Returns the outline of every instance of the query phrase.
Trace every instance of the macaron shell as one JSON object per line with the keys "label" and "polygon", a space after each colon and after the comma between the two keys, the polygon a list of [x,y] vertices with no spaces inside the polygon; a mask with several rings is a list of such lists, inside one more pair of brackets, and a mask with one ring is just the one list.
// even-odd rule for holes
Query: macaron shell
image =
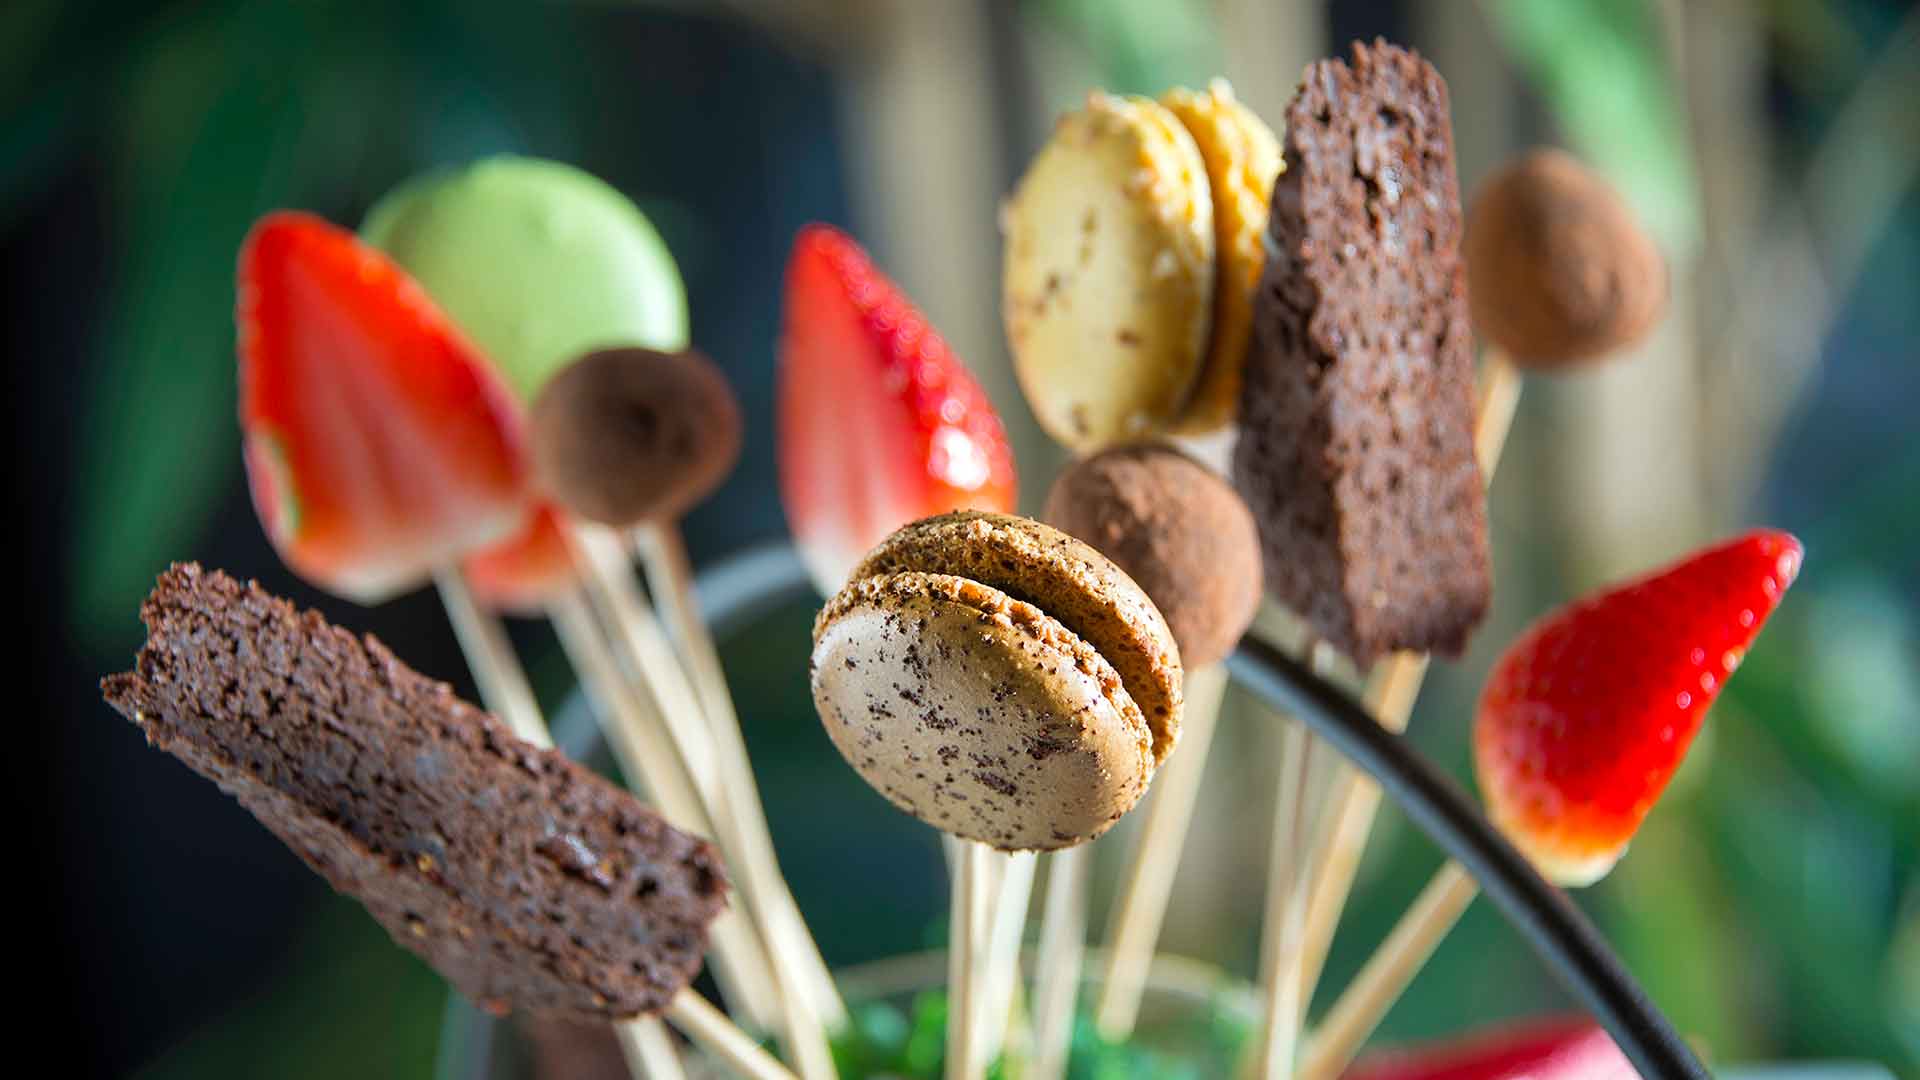
{"label": "macaron shell", "polygon": [[380,199],[361,228],[362,237],[404,267],[501,370],[524,401],[530,401],[551,374],[589,350],[628,344],[675,352],[688,344],[688,313],[684,287],[671,255],[650,222],[622,192],[584,171],[557,162],[503,155],[411,180]]}
{"label": "macaron shell", "polygon": [[1162,96],[1161,103],[1178,118],[1192,136],[1205,164],[1213,203],[1217,269],[1211,338],[1203,370],[1184,413],[1172,427],[1175,434],[1204,435],[1231,424],[1237,413],[1241,371],[1251,334],[1253,301],[1266,260],[1262,239],[1267,227],[1273,186],[1285,163],[1276,135],[1257,115],[1237,101],[1225,80],[1215,80],[1204,93],[1178,88]]}
{"label": "macaron shell", "polygon": [[968,510],[927,518],[899,529],[872,551],[853,572],[852,581],[903,572],[952,575],[978,582],[1041,609],[1094,649],[1116,672],[1152,732],[1154,762],[1163,761],[1177,741],[1183,700],[1183,672],[1177,644],[1163,616],[1146,594],[1124,571],[1089,545],[1053,527],[1028,518]]}
{"label": "macaron shell", "polygon": [[861,776],[899,808],[946,832],[1008,850],[1054,850],[1100,836],[1139,801],[1155,771],[1147,727],[1114,671],[1094,649],[1037,608],[976,582],[945,575],[904,573],[863,580],[839,593],[816,623],[811,667],[814,701],[831,740]]}
{"label": "macaron shell", "polygon": [[1172,113],[1151,100],[1094,94],[1083,109],[1064,117],[1004,208],[1003,311],[1019,381],[1040,424],[1059,442],[1081,451],[1163,430],[1181,414],[1201,372],[1213,313],[1215,245],[1213,204],[1204,163],[1191,135]]}

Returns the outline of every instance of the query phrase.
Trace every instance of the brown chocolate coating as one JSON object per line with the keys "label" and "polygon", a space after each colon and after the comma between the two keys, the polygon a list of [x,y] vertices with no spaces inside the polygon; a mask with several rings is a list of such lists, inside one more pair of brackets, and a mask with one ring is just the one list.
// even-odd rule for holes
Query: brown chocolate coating
{"label": "brown chocolate coating", "polygon": [[634,346],[594,351],[553,376],[542,389],[532,409],[532,448],[537,474],[550,493],[569,510],[584,518],[616,527],[676,519],[719,485],[739,457],[743,423],[739,405],[718,366],[697,352],[662,353]]}
{"label": "brown chocolate coating", "polygon": [[168,570],[141,611],[150,635],[133,671],[103,680],[104,698],[162,748],[233,796],[335,888],[359,899],[394,938],[484,1007],[603,1020],[661,1010],[698,972],[709,924],[724,908],[726,883],[717,853],[705,842],[673,828],[636,799],[563,756],[517,740],[502,723],[459,700],[447,686],[413,673],[376,640],[351,634],[252,586],[187,564]]}
{"label": "brown chocolate coating", "polygon": [[1177,642],[1183,665],[1192,670],[1224,659],[1254,617],[1263,587],[1258,532],[1250,510],[1225,480],[1178,450],[1156,444],[1109,449],[1075,464],[1060,475],[1049,493],[1044,515],[1050,524],[1092,545],[1129,575],[1159,608]]}
{"label": "brown chocolate coating", "polygon": [[1508,350],[1516,364],[1550,370],[1599,359],[1643,339],[1664,315],[1668,285],[1663,257],[1624,201],[1610,186],[1566,152],[1547,148],[1531,152],[1500,170],[1478,189],[1469,210],[1465,243],[1473,322],[1480,335]]}
{"label": "brown chocolate coating", "polygon": [[1258,521],[1269,590],[1307,619],[1317,635],[1364,666],[1391,649],[1460,653],[1490,603],[1491,577],[1484,490],[1474,454],[1473,351],[1460,246],[1461,223],[1447,88],[1436,70],[1412,52],[1380,42],[1353,45],[1351,65],[1334,58],[1311,64],[1286,114],[1285,168],[1275,187],[1269,230],[1271,240],[1242,387],[1241,430],[1231,476]]}

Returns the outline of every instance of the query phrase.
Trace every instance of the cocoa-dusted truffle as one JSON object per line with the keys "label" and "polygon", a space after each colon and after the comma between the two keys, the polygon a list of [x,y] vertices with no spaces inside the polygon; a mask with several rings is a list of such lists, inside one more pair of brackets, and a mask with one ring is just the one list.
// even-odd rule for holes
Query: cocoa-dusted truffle
{"label": "cocoa-dusted truffle", "polygon": [[1262,581],[1258,533],[1250,510],[1225,480],[1178,450],[1158,444],[1114,448],[1080,461],[1061,474],[1049,493],[1044,514],[1049,523],[1095,547],[1135,580],[1164,615],[1187,668],[1203,667],[1225,658],[1250,623],[1258,607]]}
{"label": "cocoa-dusted truffle", "polygon": [[1265,573],[1271,592],[1305,617],[1318,636],[1364,665],[1388,650],[1459,652],[1487,609],[1491,587],[1484,493],[1473,447],[1473,355],[1460,244],[1461,222],[1446,85],[1432,66],[1408,51],[1382,43],[1353,45],[1351,65],[1332,59],[1310,65],[1286,115],[1283,171],[1274,189],[1268,264],[1256,302],[1255,339],[1246,361],[1241,400],[1242,436],[1235,450],[1232,477],[1259,522]]}
{"label": "cocoa-dusted truffle", "polygon": [[140,727],[149,741],[221,786],[337,889],[359,899],[397,942],[420,956],[464,993],[486,1007],[604,1020],[661,1010],[699,969],[709,925],[724,907],[726,884],[718,856],[707,843],[673,828],[630,795],[562,756],[518,740],[499,721],[459,700],[448,687],[412,672],[373,637],[360,638],[230,577],[184,564],[165,573],[141,611],[149,633],[134,670],[102,681],[105,700]]}
{"label": "cocoa-dusted truffle", "polygon": [[1624,200],[1604,181],[1563,150],[1534,150],[1500,170],[1477,190],[1468,215],[1465,245],[1474,326],[1484,337],[1506,349],[1518,365],[1539,368],[1558,368],[1603,357],[1643,338],[1665,313],[1667,283],[1664,260],[1650,236],[1642,229]]}
{"label": "cocoa-dusted truffle", "polygon": [[665,353],[630,346],[592,352],[551,377],[532,408],[533,453],[539,478],[553,496],[579,516],[615,527],[676,519],[719,485],[738,458],[743,433],[740,408],[722,372],[699,352]]}

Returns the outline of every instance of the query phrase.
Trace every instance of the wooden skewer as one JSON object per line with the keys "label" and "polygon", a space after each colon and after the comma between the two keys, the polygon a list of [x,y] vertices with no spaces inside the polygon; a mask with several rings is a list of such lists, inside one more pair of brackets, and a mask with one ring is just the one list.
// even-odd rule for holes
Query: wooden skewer
{"label": "wooden skewer", "polygon": [[[1303,939],[1302,969],[1305,986],[1316,987],[1337,922],[1358,869],[1382,794],[1378,785],[1344,763],[1330,787],[1328,816],[1329,828],[1312,871]],[[1363,695],[1364,705],[1382,726],[1395,733],[1404,732],[1428,664],[1428,656],[1420,653],[1398,653],[1374,668]]]}
{"label": "wooden skewer", "polygon": [[[435,571],[435,582],[465,658],[478,686],[483,706],[507,722],[518,738],[542,748],[552,748],[550,731],[523,669],[499,620],[480,610],[460,569],[448,565]],[[679,1073],[678,1059],[664,1031],[640,1031],[635,1036],[646,1043],[647,1057],[631,1056],[626,1057],[629,1071],[636,1080],[662,1075],[672,1077]],[[640,1017],[631,1022],[639,1029],[660,1026],[658,1018]],[[657,1061],[660,1071],[656,1073],[651,1062]]]}
{"label": "wooden skewer", "polygon": [[[684,990],[669,1003],[667,1018],[689,1038],[749,1080],[798,1080],[780,1062],[729,1021],[727,1016],[692,990]],[[627,1023],[643,1022],[644,1018]]]}
{"label": "wooden skewer", "polygon": [[693,781],[702,803],[720,831],[716,839],[724,845],[733,845],[727,820],[730,804],[720,794],[715,753],[699,701],[663,630],[641,594],[617,534],[601,526],[573,523],[567,527],[567,538],[583,583],[637,685],[656,701],[658,715]]}
{"label": "wooden skewer", "polygon": [[[1187,673],[1182,730],[1175,750],[1154,780],[1136,849],[1125,876],[1108,934],[1107,966],[1094,1017],[1099,1030],[1108,1038],[1121,1042],[1132,1032],[1163,923],[1181,852],[1190,826],[1227,681],[1225,667],[1216,665]],[[1050,966],[1042,965],[1042,981],[1055,973]],[[1077,987],[1078,970],[1070,973]]]}
{"label": "wooden skewer", "polygon": [[1018,852],[997,856],[1002,865],[998,887],[993,891],[989,934],[985,944],[981,973],[981,1021],[975,1029],[980,1045],[977,1058],[988,1065],[998,1058],[1006,1043],[1013,1000],[1020,970],[1019,958],[1038,858],[1034,852]]}
{"label": "wooden skewer", "polygon": [[989,865],[995,853],[979,842],[959,840],[953,865],[948,968],[948,1025],[946,1035],[945,1080],[981,1080],[987,1064],[976,1057],[980,1042],[973,1034],[980,1012],[978,1006],[981,945],[987,931],[985,920],[991,871]]}
{"label": "wooden skewer", "polygon": [[[645,789],[661,813],[679,827],[711,838],[715,831],[685,770],[657,719],[649,714],[651,700],[634,693],[623,678],[587,601],[575,590],[550,599],[548,613],[555,631],[601,721],[603,733],[625,777]],[[729,907],[711,926],[714,976],[726,1001],[740,1009],[754,1025],[766,1030],[785,1019],[765,946],[757,929],[740,909]]]}
{"label": "wooden skewer", "polygon": [[551,748],[553,744],[546,722],[501,621],[481,611],[460,569],[447,565],[435,571],[434,582],[485,707],[507,723],[517,737],[540,748]]}
{"label": "wooden skewer", "polygon": [[[1382,796],[1376,784],[1356,771],[1346,767],[1336,779],[1329,796],[1331,832],[1323,844],[1311,878],[1302,965],[1307,996],[1317,984]],[[1522,380],[1519,371],[1501,349],[1485,347],[1476,411],[1475,450],[1485,481],[1490,483],[1498,466],[1521,394]],[[1367,705],[1384,727],[1397,732],[1405,729],[1428,665],[1424,654],[1400,653],[1381,663],[1371,675],[1367,692]]]}
{"label": "wooden skewer", "polygon": [[630,1073],[648,1080],[685,1080],[686,1074],[681,1064],[676,1046],[664,1023],[655,1018],[648,1018],[651,1022],[621,1022],[612,1026]]}
{"label": "wooden skewer", "polygon": [[[719,773],[718,758],[704,709],[665,634],[638,593],[625,550],[617,535],[602,527],[575,523],[569,527],[569,539],[584,581],[633,666],[638,689],[651,696],[655,706],[651,713],[665,728],[693,780],[698,800],[715,828],[715,838],[732,867],[756,865],[747,853],[752,847]],[[787,1051],[806,1080],[831,1080],[834,1074],[830,1048],[805,980],[796,966],[803,961],[767,914],[764,896],[755,886],[765,884],[763,879],[746,873],[739,881],[747,910],[767,949]]]}
{"label": "wooden skewer", "polygon": [[[1034,1052],[1026,1074],[1029,1080],[1059,1080],[1064,1076],[1070,1049],[1074,1015],[1084,958],[1087,911],[1086,885],[1091,861],[1091,845],[1082,844],[1052,854],[1048,860],[1047,890],[1038,950],[1038,976],[1034,999]],[[1183,741],[1192,735],[1183,732]]]}
{"label": "wooden skewer", "polygon": [[1314,1034],[1301,1060],[1300,1080],[1332,1080],[1350,1064],[1368,1038],[1478,893],[1477,883],[1461,865],[1450,860],[1444,864],[1348,987],[1344,990]]}
{"label": "wooden skewer", "polygon": [[1302,1013],[1298,960],[1299,935],[1304,906],[1303,891],[1298,885],[1307,834],[1304,823],[1312,741],[1302,722],[1290,718],[1285,721],[1263,926],[1262,977],[1265,1013],[1258,1050],[1256,1075],[1267,1080],[1284,1080],[1292,1075]]}
{"label": "wooden skewer", "polygon": [[739,720],[712,635],[694,597],[690,562],[678,526],[654,524],[634,529],[635,545],[706,717],[722,791],[730,799],[730,812],[744,843],[737,869],[750,890],[750,900],[768,926],[771,943],[790,959],[813,1010],[830,1029],[844,1029],[848,1018],[844,1003],[780,869]]}

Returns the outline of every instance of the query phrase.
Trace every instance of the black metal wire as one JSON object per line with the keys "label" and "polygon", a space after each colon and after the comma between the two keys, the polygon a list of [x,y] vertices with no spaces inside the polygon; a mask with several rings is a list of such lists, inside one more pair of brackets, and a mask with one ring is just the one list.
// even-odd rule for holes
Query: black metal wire
{"label": "black metal wire", "polygon": [[1646,1080],[1692,1080],[1711,1076],[1624,966],[1592,922],[1557,888],[1549,884],[1487,821],[1474,801],[1398,736],[1379,726],[1355,701],[1305,667],[1266,644],[1248,636],[1227,663],[1235,680],[1273,707],[1297,717],[1377,781],[1422,830],[1465,867],[1562,982],[1589,1008]]}

